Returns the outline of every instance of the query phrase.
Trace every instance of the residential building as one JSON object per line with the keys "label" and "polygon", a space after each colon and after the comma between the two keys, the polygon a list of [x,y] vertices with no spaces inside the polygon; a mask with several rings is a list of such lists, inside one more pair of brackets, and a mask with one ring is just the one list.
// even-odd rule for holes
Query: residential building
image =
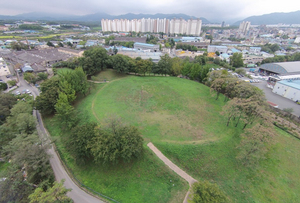
{"label": "residential building", "polygon": [[239,31],[246,35],[250,27],[251,23],[252,22],[246,21],[242,21],[244,22],[241,22],[239,27]]}

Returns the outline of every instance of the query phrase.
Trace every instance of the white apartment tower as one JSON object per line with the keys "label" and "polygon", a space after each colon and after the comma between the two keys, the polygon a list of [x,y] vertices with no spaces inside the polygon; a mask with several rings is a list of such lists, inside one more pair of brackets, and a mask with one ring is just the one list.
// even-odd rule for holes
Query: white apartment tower
{"label": "white apartment tower", "polygon": [[250,27],[251,23],[252,22],[246,21],[242,21],[244,22],[240,23],[239,30],[240,31],[244,34],[246,34]]}
{"label": "white apartment tower", "polygon": [[116,19],[112,20],[104,19],[101,20],[102,30],[104,32],[145,32],[158,33],[160,32],[174,34],[185,34],[189,35],[200,36],[202,21],[199,19],[195,20],[191,19],[187,21],[182,19],[177,19],[175,18],[171,20],[165,18],[163,19],[152,19],[148,18],[148,19],[143,18],[141,19],[135,19],[131,20],[123,19]]}

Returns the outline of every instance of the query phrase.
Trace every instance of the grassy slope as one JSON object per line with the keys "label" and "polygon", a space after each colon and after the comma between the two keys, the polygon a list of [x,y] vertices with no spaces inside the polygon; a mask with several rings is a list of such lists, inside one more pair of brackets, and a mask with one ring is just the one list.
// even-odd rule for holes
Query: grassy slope
{"label": "grassy slope", "polygon": [[112,70],[113,69],[108,69],[104,71],[102,71],[102,72],[98,74],[94,77],[96,81],[102,81],[106,80],[107,81],[114,81],[112,80],[123,78],[127,76],[126,74],[118,73],[117,72]]}
{"label": "grassy slope", "polygon": [[[250,170],[240,165],[236,160],[236,146],[239,141],[238,136],[241,132],[240,128],[226,127],[224,118],[220,114],[221,108],[224,104],[222,97],[217,101],[209,95],[209,88],[191,81],[175,78],[151,78],[131,77],[111,83],[109,88],[105,88],[97,95],[94,110],[101,121],[110,114],[116,114],[122,117],[130,123],[140,127],[146,141],[151,141],[177,164],[197,179],[204,179],[217,182],[227,193],[232,200],[239,202],[281,202],[287,199],[292,202],[299,197],[299,190],[296,186],[300,182],[298,169],[300,161],[295,154],[300,153],[299,142],[290,137],[286,137],[284,132],[279,131],[279,135],[275,137],[277,143],[274,152],[268,161],[265,161],[257,171]],[[294,152],[294,156],[289,156],[286,147]]]}
{"label": "grassy slope", "polygon": [[143,134],[145,139],[153,141],[166,142],[171,142],[200,143],[204,141],[213,141],[227,136],[236,133],[236,128],[227,128],[223,124],[224,118],[219,115],[223,104],[222,99],[216,101],[210,94],[208,88],[198,83],[188,80],[170,77],[136,77],[132,76],[124,79],[113,82],[103,89],[96,95],[93,109],[100,121],[113,114],[120,116],[126,121],[140,128]]}
{"label": "grassy slope", "polygon": [[[45,118],[44,121],[47,128],[51,134],[61,152],[63,157],[77,178],[83,183],[94,190],[121,202],[182,202],[186,192],[188,189],[188,183],[179,177],[167,167],[145,146],[145,155],[142,159],[130,164],[122,164],[115,167],[107,167],[100,165],[91,164],[83,166],[77,166],[74,162],[73,158],[65,151],[61,137],[62,133],[55,118]],[[79,115],[86,121],[97,121],[93,117],[91,111],[91,103],[96,92],[94,91],[84,99],[77,107],[79,110],[85,112]],[[95,84],[96,89],[102,87],[104,84]],[[85,115],[92,115],[86,118]]]}
{"label": "grassy slope", "polygon": [[[299,146],[299,141],[293,139],[280,130],[276,139],[277,143],[270,159],[264,162],[256,172],[245,168],[236,162],[236,145],[239,141],[240,128],[225,127],[226,119],[219,114],[224,103],[222,97],[217,101],[209,94],[209,88],[195,82],[177,78],[165,77],[136,77],[132,76],[106,84],[99,85],[98,89],[102,88],[98,94],[93,93],[76,106],[84,115],[91,115],[84,120],[97,121],[93,114],[93,109],[101,123],[109,115],[116,114],[124,118],[127,122],[140,128],[146,141],[151,141],[169,158],[197,179],[204,179],[218,183],[235,202],[295,202],[299,195],[299,165],[300,161],[297,155],[300,151]],[[108,186],[102,187],[89,183],[99,191],[104,191],[107,187],[107,193],[122,198],[121,192],[116,192]],[[81,180],[94,180],[79,169],[75,168]],[[58,134],[58,129],[51,124],[49,119],[47,127]],[[146,157],[152,157],[148,150]],[[94,100],[94,109],[90,108]],[[158,160],[152,159],[154,164]],[[70,165],[73,159],[69,158]],[[137,183],[130,186],[134,188]],[[146,161],[145,166],[150,162]],[[107,178],[112,178],[109,174]]]}

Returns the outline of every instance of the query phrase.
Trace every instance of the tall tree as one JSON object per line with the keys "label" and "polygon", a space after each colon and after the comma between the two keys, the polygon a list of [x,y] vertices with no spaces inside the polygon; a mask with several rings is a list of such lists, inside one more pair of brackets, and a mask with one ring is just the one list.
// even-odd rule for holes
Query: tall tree
{"label": "tall tree", "polygon": [[166,76],[168,73],[169,75],[172,67],[172,61],[170,56],[166,54],[162,56],[161,57],[161,58],[159,62],[158,61],[158,65],[160,69],[161,74],[164,74]]}
{"label": "tall tree", "polygon": [[100,47],[94,47],[85,51],[83,55],[85,57],[81,57],[79,60],[79,65],[83,68],[84,72],[88,75],[93,75],[98,72],[107,68],[107,65],[109,57],[108,58],[107,52],[104,48]]}
{"label": "tall tree", "polygon": [[230,65],[232,65],[234,67],[242,67],[244,66],[243,62],[242,53],[234,53],[230,58]]}
{"label": "tall tree", "polygon": [[59,94],[59,77],[57,76],[55,76],[45,81],[40,85],[42,93],[36,98],[35,103],[36,108],[45,114],[51,114],[55,112],[55,107],[54,107],[57,101]]}
{"label": "tall tree", "polygon": [[127,73],[129,69],[129,61],[127,57],[123,55],[119,54],[114,56],[113,57],[113,69],[120,73]]}

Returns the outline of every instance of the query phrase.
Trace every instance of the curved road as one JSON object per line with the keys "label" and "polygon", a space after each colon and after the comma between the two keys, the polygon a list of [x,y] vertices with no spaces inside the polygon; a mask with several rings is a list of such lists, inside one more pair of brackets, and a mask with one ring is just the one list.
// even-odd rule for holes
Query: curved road
{"label": "curved road", "polygon": [[[63,166],[57,154],[52,146],[51,145],[51,149],[48,150],[48,154],[51,156],[50,161],[53,170],[55,175],[56,181],[60,181],[65,178],[64,186],[69,189],[73,189],[67,194],[75,203],[104,203],[104,202],[97,198],[87,193],[74,183],[74,182],[70,177]],[[38,122],[37,129],[40,136],[44,139],[49,140],[48,138],[50,137],[44,127],[40,113],[38,111],[34,110],[34,114],[36,117]],[[39,91],[34,87],[26,83],[22,77],[19,77],[19,84],[20,88],[19,88],[14,91],[19,90],[20,92],[25,89],[29,89],[32,93],[34,97],[39,95]]]}

